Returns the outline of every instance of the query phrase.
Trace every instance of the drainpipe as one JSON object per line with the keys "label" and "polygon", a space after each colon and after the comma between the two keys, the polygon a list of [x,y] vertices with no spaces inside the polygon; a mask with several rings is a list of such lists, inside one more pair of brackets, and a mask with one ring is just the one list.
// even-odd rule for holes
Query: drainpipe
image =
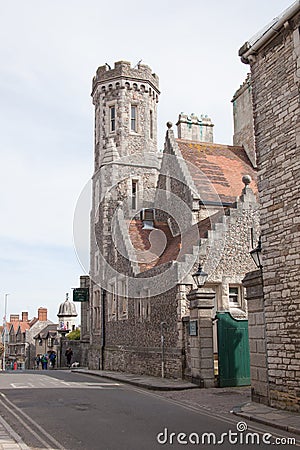
{"label": "drainpipe", "polygon": [[105,340],[105,306],[106,294],[106,290],[102,289],[101,292],[101,339],[100,346],[101,344],[101,356],[100,367],[98,367],[102,370],[104,370],[104,360]]}
{"label": "drainpipe", "polygon": [[164,330],[165,325],[166,327],[166,322],[161,322],[161,360],[161,377],[164,378],[165,376],[165,347]]}

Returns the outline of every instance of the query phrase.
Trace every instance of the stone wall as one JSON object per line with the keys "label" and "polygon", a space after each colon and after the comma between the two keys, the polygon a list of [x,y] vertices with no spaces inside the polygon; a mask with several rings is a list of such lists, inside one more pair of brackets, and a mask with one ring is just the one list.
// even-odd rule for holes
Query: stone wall
{"label": "stone wall", "polygon": [[250,272],[244,277],[243,284],[246,289],[246,296],[248,307],[249,344],[250,352],[251,376],[251,388],[252,400],[260,403],[269,404],[269,391],[267,367],[266,348],[266,341],[265,318],[261,271],[257,269],[257,271]]}
{"label": "stone wall", "polygon": [[256,158],[254,134],[253,109],[252,100],[252,94],[251,77],[249,73],[245,81],[235,93],[232,100],[233,106],[233,118],[234,126],[233,145],[239,146],[243,146],[253,166],[256,167]]}
{"label": "stone wall", "polygon": [[270,402],[272,406],[296,411],[300,411],[300,260],[299,252],[300,244],[300,187],[299,183],[300,169],[300,148],[299,59],[299,36],[300,14],[298,13],[282,27],[269,44],[259,49],[251,62],[255,132],[259,173],[259,192],[261,204],[261,220],[263,259],[263,276],[269,382],[270,386]]}

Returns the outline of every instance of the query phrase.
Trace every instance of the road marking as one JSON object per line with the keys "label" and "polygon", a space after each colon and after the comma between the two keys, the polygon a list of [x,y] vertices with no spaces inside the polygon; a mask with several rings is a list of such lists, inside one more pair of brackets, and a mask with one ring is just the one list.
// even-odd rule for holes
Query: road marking
{"label": "road marking", "polygon": [[120,383],[108,383],[102,382],[104,383],[80,382],[69,382],[58,379],[51,380],[50,382],[47,377],[43,377],[45,378],[40,379],[35,383],[28,382],[26,383],[10,383],[10,386],[14,389],[27,389],[42,388],[40,387],[47,388],[66,388],[64,387],[73,388],[80,388],[101,389],[117,387],[121,385]]}
{"label": "road marking", "polygon": [[12,383],[10,384],[13,388],[17,389],[24,388],[31,388],[29,387],[33,388],[35,386],[31,383]]}
{"label": "road marking", "polygon": [[[2,397],[8,404],[7,406],[2,399],[0,402],[22,425],[25,428],[42,444],[48,449],[54,448],[48,444],[41,436],[41,433],[60,450],[65,450],[63,446],[55,439],[49,434],[36,422],[29,416],[23,411],[15,405],[2,393],[0,393]],[[22,415],[30,423],[35,426],[38,430],[40,434],[37,433],[20,417]],[[14,411],[15,409],[18,413],[18,414]]]}

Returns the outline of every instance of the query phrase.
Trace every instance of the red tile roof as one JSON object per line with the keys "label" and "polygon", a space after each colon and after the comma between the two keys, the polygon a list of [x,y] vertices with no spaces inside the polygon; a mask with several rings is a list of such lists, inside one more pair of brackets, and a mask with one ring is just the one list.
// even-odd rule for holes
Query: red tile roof
{"label": "red tile roof", "polygon": [[[193,246],[199,244],[199,239],[207,237],[208,230],[212,229],[212,225],[220,220],[224,214],[223,208],[221,211],[205,219],[194,225],[184,233],[173,237],[168,225],[163,223],[155,222],[155,229],[153,230],[143,229],[143,222],[140,220],[131,220],[129,227],[129,233],[132,244],[136,252],[136,260],[139,265],[140,271],[143,272],[157,266],[173,261],[183,261],[185,254],[192,254],[193,250]],[[161,248],[162,252],[157,251],[151,252],[151,244],[149,240],[150,233],[156,230],[164,233],[166,237],[165,246]],[[156,238],[159,240],[159,233]],[[155,239],[155,236],[152,243]]]}
{"label": "red tile roof", "polygon": [[[191,141],[178,139],[176,140],[184,160],[188,163],[188,167],[194,182],[203,201],[218,201],[218,196],[222,202],[234,202],[236,197],[240,196],[244,186],[242,179],[242,175],[250,175],[254,181],[250,184],[255,194],[257,191],[256,181],[257,177],[256,172],[251,163],[243,147],[225,145],[210,143],[202,143]],[[214,189],[211,189],[211,184]]]}

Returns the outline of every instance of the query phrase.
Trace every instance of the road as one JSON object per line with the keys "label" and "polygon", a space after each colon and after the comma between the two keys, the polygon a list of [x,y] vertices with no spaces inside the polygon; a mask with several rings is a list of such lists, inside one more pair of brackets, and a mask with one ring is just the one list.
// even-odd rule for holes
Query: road
{"label": "road", "polygon": [[[153,450],[161,448],[203,448],[220,447],[224,449],[269,448],[268,442],[275,445],[275,439],[281,439],[282,436],[293,437],[277,430],[256,424],[246,424],[233,415],[223,413],[215,414],[188,404],[181,404],[156,393],[119,383],[112,382],[102,378],[68,371],[47,371],[0,373],[0,414],[22,438],[27,445],[35,449],[96,450]],[[297,448],[293,445],[278,445],[282,448]]]}

